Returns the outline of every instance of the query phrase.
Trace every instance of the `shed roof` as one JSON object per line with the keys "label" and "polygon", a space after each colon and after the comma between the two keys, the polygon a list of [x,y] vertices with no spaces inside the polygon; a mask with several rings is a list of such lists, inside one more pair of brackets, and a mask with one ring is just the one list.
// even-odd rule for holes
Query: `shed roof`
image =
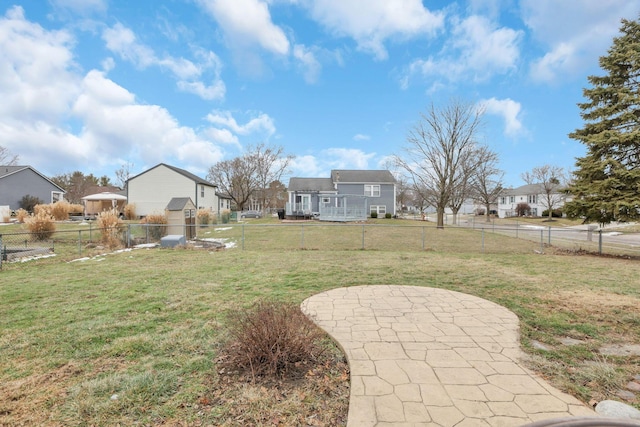
{"label": "shed roof", "polygon": [[176,198],[172,198],[166,208],[167,210],[172,211],[180,211],[184,209],[189,203],[195,207],[190,197],[174,197]]}
{"label": "shed roof", "polygon": [[111,192],[100,192],[102,193],[98,193],[89,195],[82,197],[82,200],[88,200],[86,201],[97,200],[127,200],[127,197],[123,195]]}

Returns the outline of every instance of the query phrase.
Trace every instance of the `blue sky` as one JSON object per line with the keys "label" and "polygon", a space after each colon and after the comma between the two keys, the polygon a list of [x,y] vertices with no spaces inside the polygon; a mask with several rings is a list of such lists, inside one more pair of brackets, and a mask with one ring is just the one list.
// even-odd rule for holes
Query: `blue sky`
{"label": "blue sky", "polygon": [[290,176],[328,176],[331,169],[383,169],[389,157],[402,151],[409,130],[431,103],[444,105],[454,98],[485,107],[484,125],[478,138],[499,153],[506,185],[521,185],[520,173],[548,164],[571,170],[585,148],[566,135],[582,125],[578,107],[588,75],[603,74],[597,65],[618,33],[621,18],[638,19],[640,2],[624,0],[472,0],[465,2],[405,0],[0,0],[0,145],[48,176],[76,171],[114,178],[116,169],[129,162],[133,175],[162,162],[186,169],[203,177],[215,162],[239,156],[247,146],[262,142],[281,147],[295,157]]}

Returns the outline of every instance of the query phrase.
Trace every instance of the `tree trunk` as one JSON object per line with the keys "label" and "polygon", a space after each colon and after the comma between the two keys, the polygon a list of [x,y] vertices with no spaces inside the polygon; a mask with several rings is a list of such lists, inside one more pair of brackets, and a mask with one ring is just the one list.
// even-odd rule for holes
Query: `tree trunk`
{"label": "tree trunk", "polygon": [[453,212],[452,219],[452,225],[457,225],[457,216],[459,209],[454,209],[456,208],[452,209],[452,214]]}
{"label": "tree trunk", "polygon": [[485,206],[486,210],[486,222],[491,222],[490,211],[490,204],[486,204]]}
{"label": "tree trunk", "polygon": [[437,228],[444,228],[444,220],[445,208],[441,206],[438,206],[437,209]]}

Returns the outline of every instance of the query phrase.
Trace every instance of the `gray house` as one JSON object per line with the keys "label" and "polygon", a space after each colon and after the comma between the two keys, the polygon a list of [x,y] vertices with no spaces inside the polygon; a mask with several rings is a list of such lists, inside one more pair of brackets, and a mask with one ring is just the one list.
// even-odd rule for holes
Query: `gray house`
{"label": "gray house", "polygon": [[23,197],[28,195],[36,197],[46,204],[52,203],[63,200],[65,192],[64,190],[31,166],[0,166],[0,206],[9,206],[10,210],[16,210],[21,208],[20,203]]}
{"label": "gray house", "polygon": [[388,213],[396,215],[396,182],[392,174],[387,170],[331,170],[331,178],[290,178],[288,190],[289,198],[286,208],[286,217],[291,218],[316,218],[329,221],[347,221],[364,220],[374,211],[381,217]]}

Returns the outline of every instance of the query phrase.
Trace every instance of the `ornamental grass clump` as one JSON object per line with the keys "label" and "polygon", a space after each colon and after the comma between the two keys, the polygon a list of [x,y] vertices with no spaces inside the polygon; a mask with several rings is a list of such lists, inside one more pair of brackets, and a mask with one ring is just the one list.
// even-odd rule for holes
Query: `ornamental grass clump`
{"label": "ornamental grass clump", "polygon": [[212,212],[210,210],[206,209],[198,209],[197,214],[197,223],[202,226],[204,226],[208,225],[211,221]]}
{"label": "ornamental grass clump", "polygon": [[61,221],[69,219],[69,213],[71,210],[71,204],[64,200],[59,201],[49,205],[49,211],[51,215],[56,221]]}
{"label": "ornamental grass clump", "polygon": [[143,224],[147,224],[149,234],[154,240],[159,240],[165,235],[167,226],[167,219],[165,215],[159,214],[151,214],[143,218],[141,222]]}
{"label": "ornamental grass clump", "polygon": [[113,209],[111,210],[101,212],[97,217],[97,223],[98,227],[101,231],[101,240],[104,245],[112,249],[115,248],[120,247],[122,243],[121,234],[121,228],[122,222],[118,214],[117,210]]}
{"label": "ornamental grass clump", "polygon": [[34,239],[38,241],[43,241],[51,238],[56,230],[56,225],[53,217],[44,210],[41,210],[33,215],[25,218],[24,222],[27,228],[31,233]]}
{"label": "ornamental grass clump", "polygon": [[16,218],[19,223],[24,223],[26,218],[30,217],[29,216],[29,213],[24,209],[21,208],[16,211]]}
{"label": "ornamental grass clump", "polygon": [[126,204],[124,207],[124,215],[125,219],[130,220],[132,220],[136,218],[136,213],[135,204]]}
{"label": "ornamental grass clump", "polygon": [[231,313],[228,320],[228,329],[229,339],[223,347],[221,361],[230,369],[250,372],[253,378],[257,376],[281,376],[289,372],[292,368],[305,365],[314,360],[322,354],[325,348],[320,344],[325,334],[303,314],[297,305],[271,301],[261,300],[248,310],[238,310]]}

